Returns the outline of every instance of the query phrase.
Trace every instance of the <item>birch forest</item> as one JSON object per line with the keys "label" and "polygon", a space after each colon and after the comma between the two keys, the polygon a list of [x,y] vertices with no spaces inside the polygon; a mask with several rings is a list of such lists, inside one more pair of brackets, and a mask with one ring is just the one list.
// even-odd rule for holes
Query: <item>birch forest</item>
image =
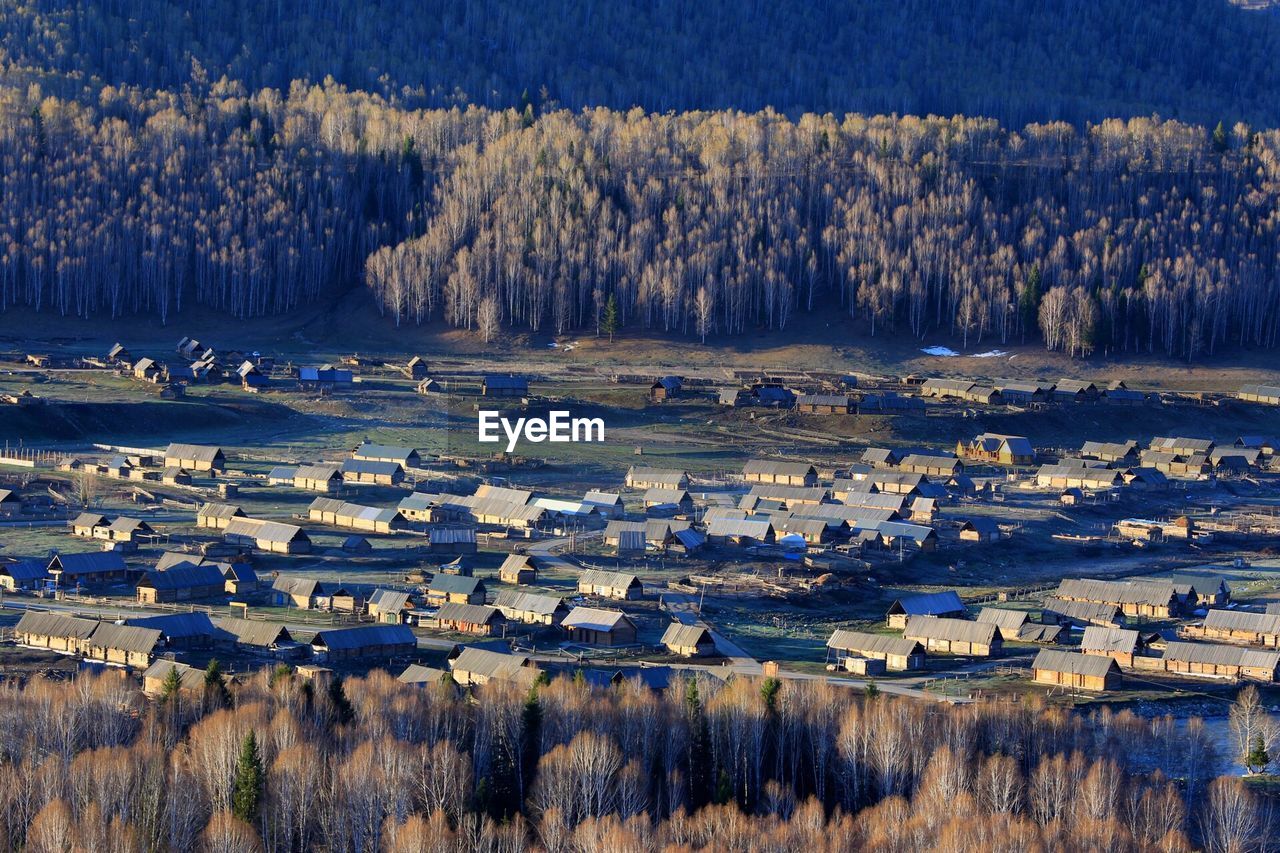
{"label": "birch forest", "polygon": [[502,329],[552,333],[597,333],[604,305],[614,299],[623,331],[707,338],[786,329],[801,315],[847,314],[866,334],[945,338],[966,346],[1031,342],[1068,353],[1154,353],[1190,359],[1229,347],[1275,347],[1280,315],[1280,180],[1280,15],[1215,0],[1174,0],[1156,17],[1141,0],[966,0],[941,8],[921,0],[820,4],[808,15],[788,15],[774,4],[473,2],[401,8],[390,0],[179,4],[161,0],[69,4],[35,0],[0,7],[0,311],[17,306],[79,318],[152,314],[169,323],[193,305],[259,318],[364,287],[391,325],[446,323],[491,339]]}
{"label": "birch forest", "polygon": [[1221,758],[1200,720],[1147,719],[1103,708],[1087,714],[1029,703],[930,704],[870,694],[818,681],[675,679],[664,693],[633,683],[598,689],[568,675],[527,689],[494,680],[468,700],[449,683],[405,686],[381,671],[318,688],[283,667],[233,687],[212,676],[201,691],[171,689],[157,702],[146,702],[114,673],[55,683],[38,678],[0,691],[0,718],[8,735],[0,746],[0,844],[29,852],[181,850],[224,851],[655,851],[659,850],[850,851],[984,850],[1233,851],[1255,850],[1273,831],[1270,814],[1238,777],[1218,776]]}

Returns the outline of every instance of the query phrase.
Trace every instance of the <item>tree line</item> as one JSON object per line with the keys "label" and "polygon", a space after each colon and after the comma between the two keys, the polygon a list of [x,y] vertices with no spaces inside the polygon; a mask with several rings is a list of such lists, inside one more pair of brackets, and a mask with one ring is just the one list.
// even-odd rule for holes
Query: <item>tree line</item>
{"label": "tree line", "polygon": [[503,326],[550,332],[597,331],[612,299],[618,327],[701,337],[786,328],[798,313],[845,312],[872,334],[949,335],[964,345],[1038,340],[1063,352],[1151,352],[1190,357],[1229,345],[1274,347],[1280,314],[1277,157],[1280,133],[1148,119],[1110,120],[1080,130],[1064,122],[1007,129],[991,119],[805,115],[795,121],[772,111],[679,113],[398,108],[380,96],[326,84],[249,92],[238,82],[197,75],[176,92],[103,87],[92,105],[29,88],[0,87],[0,308],[18,304],[80,317],[152,311],[166,321],[194,302],[244,317],[275,314],[364,283],[382,310],[398,323],[446,322],[492,338]]}
{"label": "tree line", "polygon": [[200,690],[184,689],[175,674],[150,702],[115,673],[55,683],[39,678],[0,689],[0,718],[8,734],[0,747],[0,842],[12,850],[359,850],[649,850],[667,847],[758,850],[1097,849],[1132,851],[1255,851],[1271,829],[1269,811],[1238,778],[1218,777],[1219,757],[1203,724],[1100,710],[1085,714],[1031,700],[951,705],[913,702],[815,681],[688,676],[658,694],[635,682],[602,689],[570,675],[524,687],[491,681],[468,698],[450,683],[406,686],[380,671],[318,685],[282,666],[230,687],[212,665]]}
{"label": "tree line", "polygon": [[1164,0],[1157,11],[1142,0],[870,0],[808,4],[801,14],[782,4],[728,0],[583,0],[570,4],[548,0],[431,0],[408,7],[393,0],[210,0],[197,4],[164,0],[98,0],[92,3],[29,0],[0,6],[0,65],[11,76],[58,84],[65,96],[102,84],[178,90],[195,61],[212,75],[241,80],[251,89],[287,89],[295,79],[318,83],[328,76],[353,88],[393,97],[412,107],[481,106],[522,109],[525,103],[667,111],[775,108],[790,115],[858,112],[989,116],[1013,126],[1044,120],[1087,121],[1153,114],[1211,125],[1222,119],[1279,125],[1280,23],[1275,16],[1244,11],[1223,0]]}

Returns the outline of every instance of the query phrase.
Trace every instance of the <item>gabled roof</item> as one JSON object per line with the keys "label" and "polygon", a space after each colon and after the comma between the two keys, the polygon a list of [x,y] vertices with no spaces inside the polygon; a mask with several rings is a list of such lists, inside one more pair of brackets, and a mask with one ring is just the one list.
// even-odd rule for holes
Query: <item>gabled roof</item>
{"label": "gabled roof", "polygon": [[324,630],[317,633],[312,641],[312,646],[326,648],[330,650],[346,650],[377,646],[394,645],[407,645],[416,646],[418,640],[408,626],[383,624],[381,625],[368,625],[349,628]]}
{"label": "gabled roof", "polygon": [[70,526],[76,528],[105,526],[109,523],[107,517],[101,514],[90,512],[81,512],[71,521]]}
{"label": "gabled roof", "polygon": [[471,595],[484,588],[481,578],[459,575],[449,575],[437,572],[433,577],[428,587],[430,591],[439,593]]}
{"label": "gabled roof", "polygon": [[449,675],[448,671],[417,664],[411,664],[396,678],[399,682],[407,684],[439,684]]}
{"label": "gabled roof", "polygon": [[389,460],[397,462],[404,466],[408,466],[413,456],[417,455],[418,451],[414,448],[383,445],[365,443],[356,448],[352,454],[352,458],[363,459],[374,459]]}
{"label": "gabled roof", "polygon": [[136,587],[170,591],[200,587],[216,587],[220,589],[225,581],[222,569],[216,564],[193,565],[184,563],[172,567],[164,571],[148,571],[138,583]]}
{"label": "gabled roof", "polygon": [[801,462],[791,462],[753,459],[744,464],[743,471],[744,476],[754,475],[798,477],[814,476],[816,472],[813,465]]}
{"label": "gabled roof", "polygon": [[705,627],[697,625],[686,625],[679,622],[672,622],[667,627],[660,641],[663,645],[684,647],[710,644],[714,644],[709,632]]}
{"label": "gabled roof", "polygon": [[87,639],[99,625],[98,621],[52,612],[26,610],[15,628],[16,633],[27,633],[42,636]]}
{"label": "gabled roof", "polygon": [[457,603],[451,602],[440,605],[436,617],[438,621],[445,621],[462,622],[481,625],[488,624],[502,614],[498,608],[486,605]]}
{"label": "gabled roof", "polygon": [[1116,661],[1109,656],[1089,655],[1053,649],[1042,649],[1038,653],[1032,665],[1032,670],[1042,670],[1104,679],[1110,673],[1119,671]]}
{"label": "gabled roof", "polygon": [[559,596],[506,589],[497,594],[494,605],[501,609],[539,614],[547,616],[552,615],[563,606],[563,601]]}
{"label": "gabled roof", "polygon": [[309,598],[326,594],[326,589],[319,580],[313,578],[286,576],[281,575],[276,577],[273,583],[272,590],[294,596],[305,596]]}
{"label": "gabled roof", "polygon": [[1250,632],[1261,634],[1280,634],[1280,615],[1274,614],[1221,609],[1210,609],[1203,622],[1207,629]]}
{"label": "gabled roof", "polygon": [[381,589],[376,589],[366,601],[371,609],[375,608],[384,613],[391,612],[399,612],[407,609],[411,606],[409,593],[400,591]]}
{"label": "gabled roof", "polygon": [[504,653],[467,645],[451,663],[451,669],[456,672],[465,672],[497,680],[532,681],[537,675],[536,668],[525,666],[531,662],[526,655]]}
{"label": "gabled roof", "polygon": [[832,635],[827,642],[828,647],[840,650],[867,653],[874,653],[906,656],[925,653],[922,646],[915,640],[895,636],[860,632],[838,629]]}
{"label": "gabled roof", "polygon": [[588,585],[593,587],[626,588],[641,583],[635,574],[623,572],[616,572],[597,570],[585,570],[579,577],[579,586]]}
{"label": "gabled roof", "polygon": [[141,653],[151,653],[161,640],[162,632],[157,629],[112,624],[103,622],[98,624],[88,641],[91,647]]}
{"label": "gabled roof", "polygon": [[73,577],[77,575],[124,571],[126,566],[122,555],[114,551],[101,551],[99,552],[69,553],[58,553],[50,560],[49,569],[52,571],[56,565],[60,567],[64,576]]}
{"label": "gabled roof", "polygon": [[1029,616],[1028,612],[990,607],[983,607],[976,618],[977,622],[994,624],[1001,630],[1002,636],[1008,639],[1016,638],[1018,632],[1027,623]]}
{"label": "gabled roof", "polygon": [[207,613],[200,612],[170,614],[139,618],[126,619],[126,624],[136,627],[158,629],[166,639],[209,636],[215,636],[217,629]]}
{"label": "gabled roof", "polygon": [[1237,646],[1177,641],[1169,641],[1162,657],[1167,660],[1227,666],[1235,666],[1273,670],[1280,668],[1280,650],[1267,650]]}
{"label": "gabled roof", "polygon": [[342,470],[340,466],[322,463],[302,465],[296,468],[293,474],[294,479],[322,481],[330,480],[341,476]]}
{"label": "gabled roof", "polygon": [[940,617],[928,615],[910,616],[903,636],[910,639],[938,639],[959,642],[990,644],[996,639],[998,628],[995,624],[970,621],[962,619]]}
{"label": "gabled roof", "polygon": [[222,454],[220,447],[175,443],[171,443],[166,450],[164,456],[168,458],[177,458],[202,462],[215,462]]}
{"label": "gabled roof", "polygon": [[888,610],[889,614],[905,614],[909,616],[922,615],[933,615],[945,613],[963,612],[965,608],[957,592],[953,590],[922,594],[901,598],[893,602]]}
{"label": "gabled roof", "polygon": [[386,462],[377,460],[350,458],[341,463],[341,473],[367,474],[378,476],[392,476],[398,473],[402,473],[402,466],[397,462]]}
{"label": "gabled roof", "polygon": [[1109,603],[1147,605],[1168,605],[1176,594],[1172,583],[1153,581],[1116,581],[1070,578],[1061,581],[1057,594],[1059,598]]}
{"label": "gabled roof", "polygon": [[1105,626],[1091,625],[1086,627],[1080,645],[1082,649],[1110,653],[1132,654],[1136,652],[1140,636],[1138,631]]}
{"label": "gabled roof", "polygon": [[604,632],[611,632],[625,622],[634,625],[626,614],[621,611],[579,606],[572,609],[563,621],[561,626],[567,629],[574,628]]}
{"label": "gabled roof", "polygon": [[6,575],[17,581],[30,581],[48,578],[48,573],[45,563],[41,560],[33,558],[29,559],[9,561],[5,559],[0,559],[0,575]]}
{"label": "gabled roof", "polygon": [[268,647],[281,643],[292,642],[292,638],[286,627],[282,624],[272,622],[226,617],[216,621],[217,628],[234,636],[236,644],[251,646]]}

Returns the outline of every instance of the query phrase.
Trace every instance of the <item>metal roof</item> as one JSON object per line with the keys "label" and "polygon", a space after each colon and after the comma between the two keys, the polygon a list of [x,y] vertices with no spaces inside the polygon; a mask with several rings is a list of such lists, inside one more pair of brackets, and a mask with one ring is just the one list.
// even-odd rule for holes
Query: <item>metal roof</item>
{"label": "metal roof", "polygon": [[341,469],[338,465],[324,464],[308,464],[299,466],[295,471],[293,476],[295,480],[327,481],[341,476]]}
{"label": "metal roof", "polygon": [[672,622],[667,627],[660,641],[663,645],[686,647],[713,643],[710,633],[705,627],[697,625],[686,625],[679,622]]}
{"label": "metal roof", "polygon": [[405,645],[416,647],[418,641],[409,627],[400,625],[368,625],[349,628],[325,630],[317,633],[312,641],[313,647],[322,647],[331,650],[348,650],[374,646]]}
{"label": "metal roof", "polygon": [[437,573],[433,577],[428,587],[429,591],[448,594],[461,594],[470,595],[484,590],[483,583],[480,578],[461,575],[452,575]]}
{"label": "metal roof", "polygon": [[708,536],[715,537],[742,537],[763,540],[768,538],[769,534],[773,531],[770,521],[747,519],[715,518],[709,524],[707,530]]}
{"label": "metal roof", "polygon": [[1085,579],[1064,579],[1058,588],[1057,597],[1062,598],[1107,603],[1164,606],[1169,604],[1176,596],[1172,583],[1148,581],[1144,582]]}
{"label": "metal roof", "polygon": [[171,443],[164,453],[165,459],[174,458],[204,462],[215,462],[222,452],[219,447],[189,444]]}
{"label": "metal roof", "polygon": [[467,646],[461,652],[451,663],[451,669],[455,672],[464,672],[499,680],[531,680],[536,677],[536,671],[525,665],[530,662],[528,657],[524,655],[496,652],[488,649]]}
{"label": "metal roof", "polygon": [[946,613],[964,612],[965,608],[957,592],[953,590],[922,594],[901,598],[893,602],[888,610],[889,614],[924,615],[934,615]]}
{"label": "metal roof", "polygon": [[1100,678],[1104,678],[1113,671],[1119,670],[1115,660],[1109,656],[1089,655],[1053,649],[1042,649],[1038,653],[1032,665],[1032,670],[1042,670]]}
{"label": "metal roof", "polygon": [[616,572],[597,570],[585,570],[579,577],[579,589],[583,586],[617,588],[627,588],[640,583],[638,577],[634,574],[623,572]]}
{"label": "metal roof", "polygon": [[191,612],[127,619],[126,624],[134,627],[151,628],[159,630],[165,638],[180,638],[210,636],[217,634],[217,629],[206,612]]}
{"label": "metal roof", "polygon": [[1119,614],[1120,608],[1115,604],[1068,600],[1050,596],[1045,599],[1042,609],[1047,612],[1056,614],[1080,621],[1114,621]]}
{"label": "metal roof", "polygon": [[371,610],[376,608],[381,613],[402,611],[410,606],[409,593],[400,591],[381,589],[376,589],[366,601]]}
{"label": "metal roof", "polygon": [[124,571],[126,567],[122,554],[111,551],[98,551],[100,552],[60,553],[54,555],[49,564],[50,571],[54,570],[55,562],[65,576],[73,577],[77,575]]}
{"label": "metal roof", "polygon": [[829,648],[848,651],[906,656],[925,652],[920,644],[915,640],[894,636],[837,629],[826,643]]}
{"label": "metal roof", "polygon": [[578,606],[572,609],[562,622],[562,627],[567,629],[574,628],[605,632],[610,632],[624,622],[632,622],[624,612],[620,611]]}
{"label": "metal roof", "polygon": [[1138,631],[1104,626],[1093,625],[1086,627],[1080,644],[1081,648],[1109,653],[1118,653],[1131,654],[1136,652],[1140,636]]}
{"label": "metal roof", "polygon": [[1280,650],[1266,650],[1226,645],[1177,641],[1169,641],[1163,656],[1165,660],[1225,666],[1235,666],[1273,670],[1280,668]]}
{"label": "metal roof", "polygon": [[533,498],[533,492],[521,489],[497,486],[486,484],[481,484],[476,489],[474,495],[478,498],[487,498],[501,501],[519,506],[528,505]]}
{"label": "metal roof", "polygon": [[284,624],[262,621],[227,617],[216,621],[216,627],[234,636],[236,642],[241,645],[254,646],[267,648],[280,643],[291,642],[292,638]]}
{"label": "metal roof", "polygon": [[678,504],[690,501],[690,497],[688,491],[684,489],[675,489],[657,487],[646,490],[643,500],[647,505]]}
{"label": "metal roof", "polygon": [[411,664],[396,678],[399,682],[407,684],[433,684],[440,683],[449,675],[448,671],[417,664]]}
{"label": "metal roof", "polygon": [[1280,615],[1221,609],[1210,609],[1204,620],[1205,628],[1217,630],[1237,631],[1273,635],[1280,635]]}
{"label": "metal roof", "polygon": [[160,641],[162,633],[159,629],[118,625],[103,622],[99,624],[88,640],[88,645],[92,648],[99,648],[141,653],[151,653]]}
{"label": "metal roof", "polygon": [[748,476],[753,475],[799,477],[814,476],[816,472],[813,465],[801,462],[769,461],[771,460],[752,459],[745,463],[743,469],[743,474]]}
{"label": "metal roof", "polygon": [[995,624],[970,621],[962,619],[944,618],[929,615],[909,616],[904,637],[910,639],[937,639],[962,642],[989,644],[995,640],[998,628]]}
{"label": "metal roof", "polygon": [[440,605],[435,618],[441,622],[445,621],[462,622],[472,624],[487,624],[502,614],[498,608],[486,605],[457,603],[450,602]]}
{"label": "metal roof", "polygon": [[983,607],[976,618],[976,622],[993,624],[1000,628],[1003,636],[1007,636],[1006,631],[1014,632],[1014,636],[1029,619],[1029,613],[1021,611],[989,607]]}
{"label": "metal roof", "polygon": [[496,597],[494,605],[505,612],[509,611],[533,613],[541,615],[552,615],[563,606],[563,600],[558,596],[506,589],[499,592]]}
{"label": "metal roof", "polygon": [[40,636],[59,637],[71,637],[82,639],[89,637],[99,624],[96,620],[87,619],[53,612],[26,610],[14,630],[18,633],[26,633]]}

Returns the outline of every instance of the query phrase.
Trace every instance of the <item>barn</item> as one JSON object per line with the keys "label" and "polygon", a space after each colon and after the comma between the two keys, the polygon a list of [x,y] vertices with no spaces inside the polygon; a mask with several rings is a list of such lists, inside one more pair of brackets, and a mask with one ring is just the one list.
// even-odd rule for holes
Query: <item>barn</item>
{"label": "barn", "polygon": [[887,624],[890,629],[905,630],[909,617],[927,615],[941,617],[964,617],[966,610],[957,593],[953,589],[941,592],[923,594],[899,599],[893,602],[887,612]]}
{"label": "barn", "polygon": [[190,444],[170,443],[164,454],[164,467],[179,467],[190,471],[214,473],[224,471],[226,467],[226,458],[220,447],[203,446]]}

